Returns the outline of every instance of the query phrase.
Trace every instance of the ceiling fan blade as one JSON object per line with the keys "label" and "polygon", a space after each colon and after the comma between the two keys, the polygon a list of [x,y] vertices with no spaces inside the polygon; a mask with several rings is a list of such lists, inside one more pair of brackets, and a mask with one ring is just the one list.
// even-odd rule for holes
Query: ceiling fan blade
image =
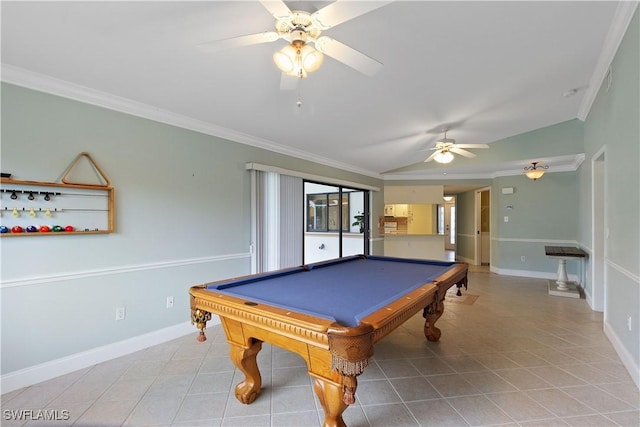
{"label": "ceiling fan blade", "polygon": [[201,48],[206,50],[215,51],[235,48],[264,43],[272,42],[277,40],[281,37],[275,32],[264,32],[254,34],[230,38],[202,43],[198,45]]}
{"label": "ceiling fan blade", "polygon": [[468,158],[472,158],[476,157],[476,154],[470,152],[465,150],[461,149],[456,145],[456,146],[450,148],[449,151],[463,156]]}
{"label": "ceiling fan blade", "polygon": [[485,148],[489,148],[489,145],[487,144],[456,144],[454,145],[458,148],[476,148],[480,149],[480,148],[484,149]]}
{"label": "ceiling fan blade", "polygon": [[337,60],[366,75],[371,76],[375,75],[383,65],[381,63],[358,51],[336,40],[326,36],[322,36],[317,39],[315,43],[317,50]]}
{"label": "ceiling fan blade", "polygon": [[280,89],[283,90],[295,90],[297,87],[300,78],[295,76],[290,75],[283,72],[282,74],[281,72]]}
{"label": "ceiling fan blade", "polygon": [[435,157],[440,151],[434,151],[429,157],[424,160],[425,163],[428,162],[432,161]]}
{"label": "ceiling fan blade", "polygon": [[436,150],[440,150],[443,148],[441,147],[428,147],[430,148],[426,148],[418,150],[419,152],[432,151]]}
{"label": "ceiling fan blade", "polygon": [[391,3],[391,1],[370,1],[365,2],[357,1],[336,1],[312,14],[313,24],[322,30],[326,30],[342,23],[360,16]]}
{"label": "ceiling fan blade", "polygon": [[292,13],[288,6],[281,0],[260,0],[260,2],[269,12],[275,19],[279,20],[290,21],[292,18]]}

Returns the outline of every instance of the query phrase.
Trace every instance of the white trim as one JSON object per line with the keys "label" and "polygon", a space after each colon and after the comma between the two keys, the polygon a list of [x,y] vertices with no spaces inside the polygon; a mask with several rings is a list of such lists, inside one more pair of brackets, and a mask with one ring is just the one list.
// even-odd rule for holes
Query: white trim
{"label": "white trim", "polygon": [[[473,217],[474,223],[473,222],[474,228],[473,238],[474,248],[474,256],[473,265],[481,265],[481,239],[479,235],[481,228],[481,213],[482,209],[481,202],[482,196],[481,196],[483,189],[476,189],[474,193],[474,213]],[[489,220],[489,224],[491,224],[491,217]]]}
{"label": "white trim", "polygon": [[592,251],[592,249],[580,243],[578,243],[578,247],[584,251],[587,252],[588,256],[591,257]]}
{"label": "white trim", "polygon": [[[397,172],[383,173],[383,178],[385,181],[404,180],[434,180],[485,179],[492,179],[500,177],[523,175],[523,169],[520,168],[516,169],[494,170],[484,172],[464,173],[449,169],[444,176],[441,169],[433,169],[418,171]],[[536,159],[547,164],[553,164],[553,170],[546,173],[572,172],[576,171],[584,161],[585,157],[583,152],[578,154],[541,158]],[[528,163],[524,161],[521,163]]]}
{"label": "white trim", "polygon": [[[303,150],[281,145],[275,142],[182,115],[123,97],[76,84],[8,64],[1,64],[0,80],[7,83],[116,111],[212,136],[282,154],[323,165],[383,180],[439,180],[443,178],[440,171],[414,172],[391,174],[381,174],[377,172],[358,168],[332,159],[310,154]],[[452,172],[446,176],[446,180],[469,179],[492,179],[497,177],[521,175],[522,169],[515,170],[492,171],[469,174]],[[558,156],[557,160],[569,163],[555,166],[553,172],[567,172],[577,170],[584,159],[584,154]],[[368,189],[360,185],[358,188]],[[546,159],[547,164],[552,159]]]}
{"label": "white trim", "polygon": [[[521,277],[533,278],[546,279],[557,279],[558,277],[557,273],[553,272],[530,271],[526,270],[520,270],[499,268],[492,265],[490,267],[490,271],[497,274],[502,275]],[[572,281],[577,283],[581,282],[578,276],[574,274],[569,274],[568,276],[571,282]]]}
{"label": "white trim", "polygon": [[619,1],[616,11],[607,35],[599,58],[579,108],[577,118],[583,121],[585,121],[596,98],[603,81],[622,41],[633,16],[638,5],[638,1]]}
{"label": "white trim", "polygon": [[560,240],[542,239],[520,238],[508,238],[492,237],[491,240],[501,242],[510,242],[533,243],[546,243],[558,245],[579,245],[577,241],[573,240]]}
{"label": "white trim", "polygon": [[[176,339],[189,334],[194,334],[195,341],[197,330],[189,321],[121,341],[92,349],[6,374],[1,376],[2,394],[25,387],[82,369],[156,345]],[[219,324],[219,319],[216,315],[209,323],[209,327]]]}
{"label": "white trim", "polygon": [[456,234],[457,238],[463,237],[468,238],[473,238],[476,236],[473,234],[466,234],[458,233]]}
{"label": "white trim", "polygon": [[633,357],[626,348],[622,340],[618,337],[613,329],[608,322],[604,322],[604,332],[614,348],[622,363],[628,371],[637,388],[640,388],[640,367],[635,362]]}
{"label": "white trim", "polygon": [[74,280],[92,277],[128,273],[140,271],[160,269],[177,267],[189,265],[230,260],[237,259],[248,258],[252,257],[250,253],[237,253],[208,257],[180,260],[158,263],[153,263],[103,269],[52,275],[22,278],[10,280],[2,280],[0,287],[5,288],[55,282]]}
{"label": "white trim", "polygon": [[621,273],[626,276],[637,284],[640,285],[640,276],[634,273],[615,263],[610,259],[605,257],[605,261],[606,265]]}
{"label": "white trim", "polygon": [[474,260],[464,257],[456,255],[456,261],[463,262],[472,265],[474,265]]}
{"label": "white trim", "polygon": [[260,193],[259,186],[259,177],[257,171],[250,171],[251,177],[251,208],[250,206],[251,214],[251,242],[250,246],[251,262],[251,273],[254,274],[258,273],[258,248],[260,239],[259,232],[259,226],[258,221],[260,208],[259,208],[258,197]]}
{"label": "white trim", "polygon": [[[590,184],[591,207],[590,218],[591,222],[590,226],[591,242],[596,253],[597,260],[592,252],[590,255],[592,259],[590,263],[591,280],[590,293],[591,291],[590,306],[593,310],[604,312],[604,319],[607,320],[606,304],[607,280],[606,268],[605,268],[607,253],[606,231],[608,227],[607,188],[607,145],[605,144],[591,157]],[[601,208],[602,217],[600,217],[601,223],[596,223],[596,211],[600,212],[597,207]],[[596,273],[601,272],[601,284],[595,279],[600,279],[600,275]],[[600,175],[597,176],[595,171],[601,169]],[[600,225],[602,229],[596,226],[596,224]],[[596,234],[596,228],[600,231]],[[598,267],[603,268],[600,272]],[[600,191],[595,190],[600,187]]]}
{"label": "white trim", "polygon": [[301,178],[306,180],[317,181],[328,184],[339,185],[344,187],[348,187],[356,189],[375,191],[380,191],[379,187],[333,178],[326,177],[319,175],[311,174],[303,172],[252,162],[248,162],[244,167],[248,170],[256,170],[266,172],[271,172]]}
{"label": "white trim", "polygon": [[[475,190],[474,197],[474,237],[475,265],[482,265],[482,243],[481,220],[481,213],[482,209],[481,202],[482,192],[487,191],[489,192],[489,224],[492,224],[493,215],[495,215],[494,208],[492,205],[492,191],[491,186],[486,186]],[[489,236],[489,264],[491,265],[492,252],[491,247],[492,236],[494,233],[493,227],[490,227]]]}
{"label": "white trim", "polygon": [[97,90],[7,64],[2,64],[0,76],[1,80],[7,83],[62,97],[139,117],[216,137],[309,161],[319,164],[376,178],[381,179],[379,173],[357,168],[351,165],[316,155],[312,155],[306,151],[281,145],[269,140],[222,127],[211,123],[195,119],[126,98]]}
{"label": "white trim", "polygon": [[593,301],[591,297],[591,295],[587,290],[583,288],[584,296],[585,294],[585,299],[589,307],[594,311],[598,311],[593,308]]}

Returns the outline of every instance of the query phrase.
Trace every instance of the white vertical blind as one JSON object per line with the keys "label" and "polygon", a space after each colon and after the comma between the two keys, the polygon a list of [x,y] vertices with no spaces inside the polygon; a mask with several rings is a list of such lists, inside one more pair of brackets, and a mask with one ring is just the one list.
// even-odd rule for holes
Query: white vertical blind
{"label": "white vertical blind", "polygon": [[280,228],[279,232],[280,244],[280,261],[279,268],[283,268],[297,266],[303,264],[303,249],[304,211],[303,181],[301,178],[284,175],[280,175],[280,198],[279,202],[280,214]]}
{"label": "white vertical blind", "polygon": [[273,172],[267,172],[252,170],[252,243],[253,252],[252,263],[252,272],[256,273],[275,270],[302,264],[303,220],[303,208],[302,179]]}

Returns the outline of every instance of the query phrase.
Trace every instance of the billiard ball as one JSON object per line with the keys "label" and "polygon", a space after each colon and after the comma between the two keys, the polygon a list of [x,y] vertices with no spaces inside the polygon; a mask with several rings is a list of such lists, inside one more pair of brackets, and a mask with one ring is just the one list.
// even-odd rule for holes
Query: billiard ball
{"label": "billiard ball", "polygon": [[13,234],[14,233],[19,233],[23,232],[23,228],[20,226],[13,226],[11,230]]}
{"label": "billiard ball", "polygon": [[9,231],[8,227],[4,226],[0,226],[0,233],[8,233]]}
{"label": "billiard ball", "polygon": [[50,226],[44,225],[40,227],[40,232],[50,232],[51,230]]}
{"label": "billiard ball", "polygon": [[69,232],[70,232],[74,231],[74,227],[70,225],[66,225],[68,226],[65,226],[64,231]]}
{"label": "billiard ball", "polygon": [[33,233],[38,231],[38,228],[32,225],[30,225],[26,227],[26,232]]}
{"label": "billiard ball", "polygon": [[52,227],[52,231],[55,232],[62,232],[63,230],[63,228],[62,227],[58,225],[55,225]]}

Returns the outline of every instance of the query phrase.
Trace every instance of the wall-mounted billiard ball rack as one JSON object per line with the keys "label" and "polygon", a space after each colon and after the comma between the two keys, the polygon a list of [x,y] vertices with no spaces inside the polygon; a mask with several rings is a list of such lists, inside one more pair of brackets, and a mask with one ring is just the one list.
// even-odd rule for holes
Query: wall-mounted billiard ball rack
{"label": "wall-mounted billiard ball rack", "polygon": [[114,189],[110,187],[82,184],[60,183],[15,180],[8,178],[0,178],[0,237],[6,237],[81,234],[105,234],[114,232]]}

